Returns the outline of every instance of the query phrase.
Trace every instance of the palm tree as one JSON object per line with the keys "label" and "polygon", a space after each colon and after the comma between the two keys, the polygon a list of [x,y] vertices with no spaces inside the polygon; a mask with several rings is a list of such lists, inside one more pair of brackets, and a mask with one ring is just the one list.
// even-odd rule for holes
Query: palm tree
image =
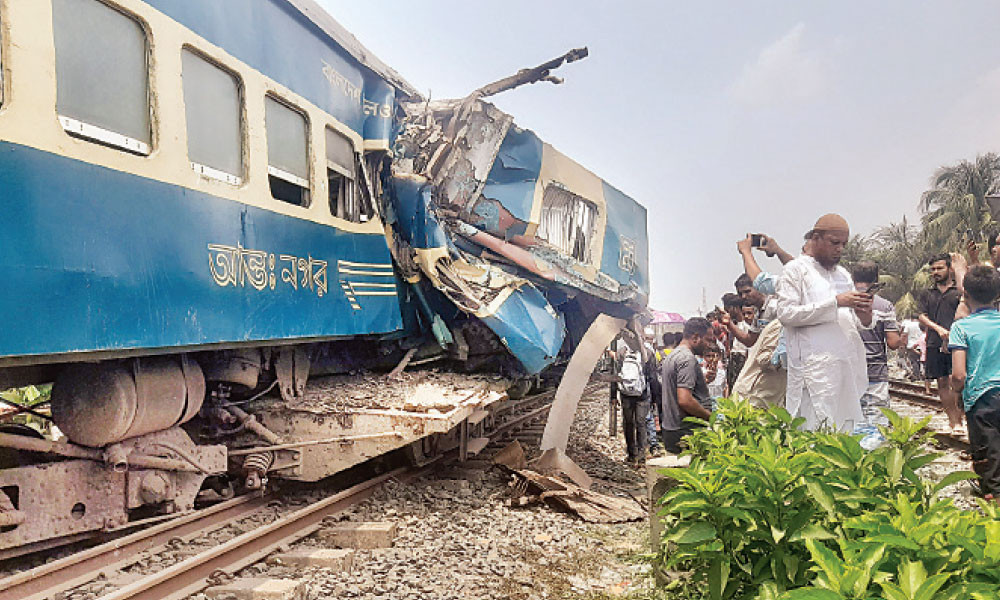
{"label": "palm tree", "polygon": [[996,224],[991,215],[986,197],[1000,189],[1000,155],[993,153],[979,154],[973,162],[965,160],[938,168],[931,180],[931,189],[923,193],[919,205],[922,215],[925,240],[930,249],[945,250],[957,250],[962,246],[966,230],[972,230],[978,233],[993,228]]}
{"label": "palm tree", "polygon": [[904,215],[899,223],[892,223],[876,230],[871,237],[873,250],[871,258],[879,264],[881,279],[886,285],[882,295],[893,301],[898,301],[913,291],[914,276],[921,267],[922,258],[920,232],[919,228],[910,224]]}
{"label": "palm tree", "polygon": [[842,263],[849,269],[855,264],[861,261],[871,259],[872,247],[870,238],[856,234],[848,240],[842,253],[841,258]]}

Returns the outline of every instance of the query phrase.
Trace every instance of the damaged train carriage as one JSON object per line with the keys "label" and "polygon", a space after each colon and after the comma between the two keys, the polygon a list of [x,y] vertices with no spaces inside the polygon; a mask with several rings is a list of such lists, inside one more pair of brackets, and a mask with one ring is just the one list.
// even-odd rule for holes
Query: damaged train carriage
{"label": "damaged train carriage", "polygon": [[463,100],[408,104],[404,130],[396,141],[392,178],[385,210],[387,231],[398,267],[418,298],[428,296],[420,287],[428,284],[452,305],[435,307],[421,301],[422,310],[431,323],[440,318],[436,310],[447,313],[451,331],[434,329],[442,346],[453,347],[468,367],[477,367],[477,361],[496,362],[497,353],[478,348],[483,323],[516,360],[516,365],[492,365],[516,375],[536,375],[571,352],[599,313],[628,319],[645,309],[648,293],[648,250],[645,208],[532,133],[515,125],[511,116],[473,95]]}
{"label": "damaged train carriage", "polygon": [[67,439],[41,439],[36,431],[0,425],[0,557],[48,541],[190,510],[207,485],[221,492],[260,486],[267,477],[314,481],[378,456],[450,431],[503,396],[501,391],[458,386],[442,406],[414,404],[410,389],[394,407],[326,402],[338,387],[310,378],[363,371],[383,372],[408,360],[449,360],[461,369],[500,372],[525,382],[570,353],[590,322],[603,313],[627,318],[643,308],[648,287],[644,209],[476,96],[457,101],[428,103],[394,71],[376,59],[312,0],[6,0],[0,3],[0,205],[0,268],[12,293],[0,296],[0,388],[54,381],[51,415]]}

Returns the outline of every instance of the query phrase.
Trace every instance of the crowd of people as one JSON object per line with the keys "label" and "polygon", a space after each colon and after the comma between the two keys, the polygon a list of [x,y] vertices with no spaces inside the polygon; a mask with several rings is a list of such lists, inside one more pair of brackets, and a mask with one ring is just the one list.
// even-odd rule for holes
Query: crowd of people
{"label": "crowd of people", "polygon": [[[627,328],[611,347],[617,370],[616,384],[611,387],[612,401],[621,402],[628,458],[636,466],[649,455],[683,452],[685,438],[698,424],[687,418],[709,419],[718,399],[735,395],[761,407],[781,406],[804,421],[806,429],[827,428],[859,436],[862,446],[870,450],[885,442],[879,427],[889,426],[882,409],[890,407],[889,379],[891,356],[898,356],[910,378],[923,379],[928,393],[933,382],[954,432],[969,434],[973,464],[983,496],[1000,495],[1000,312],[996,311],[1000,288],[1000,259],[1000,235],[990,235],[988,243],[992,265],[981,263],[976,244],[970,242],[965,252],[931,256],[927,261],[933,284],[920,295],[917,319],[898,320],[893,303],[880,295],[879,265],[867,260],[852,265],[850,271],[839,263],[851,233],[847,221],[837,214],[823,215],[805,235],[800,256],[792,257],[770,235],[752,234],[736,243],[744,272],[734,281],[734,291],[721,296],[722,307],[685,322],[681,333],[656,337],[651,329]],[[780,274],[761,269],[757,252],[778,259],[783,266]]]}

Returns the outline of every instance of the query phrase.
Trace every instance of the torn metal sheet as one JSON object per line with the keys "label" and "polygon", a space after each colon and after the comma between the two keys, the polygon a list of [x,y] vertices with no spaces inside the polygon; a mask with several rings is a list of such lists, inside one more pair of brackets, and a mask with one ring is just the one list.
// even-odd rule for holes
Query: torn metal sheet
{"label": "torn metal sheet", "polygon": [[502,342],[521,362],[529,374],[537,374],[556,359],[562,344],[565,333],[565,318],[554,310],[539,290],[532,285],[527,284],[509,289],[509,294],[494,301],[496,308],[491,306],[476,315],[499,336]]}
{"label": "torn metal sheet", "polygon": [[492,458],[493,463],[504,466],[512,470],[525,469],[528,465],[523,448],[517,440],[513,440]]}
{"label": "torn metal sheet", "polygon": [[572,512],[587,522],[598,523],[620,523],[640,520],[646,517],[647,512],[639,502],[629,496],[621,498],[590,491],[558,478],[544,475],[528,469],[514,470],[515,479],[511,504],[517,506],[525,506],[538,501],[543,501],[554,507]]}
{"label": "torn metal sheet", "polygon": [[[393,208],[395,216],[395,228],[403,241],[411,246],[412,260],[434,287],[464,312],[479,319],[495,333],[528,374],[537,374],[554,361],[562,345],[565,334],[565,318],[550,305],[543,294],[528,280],[514,275],[457,248],[438,219],[430,194],[431,187],[426,181],[414,176],[398,177],[394,180]],[[430,311],[430,307],[423,301],[424,311]]]}
{"label": "torn metal sheet", "polygon": [[558,449],[565,453],[570,427],[585,386],[603,352],[626,324],[625,320],[614,318],[602,313],[593,321],[574,353],[556,392],[555,398],[547,420],[540,446],[541,450]]}
{"label": "torn metal sheet", "polygon": [[566,454],[558,448],[549,448],[543,452],[539,458],[535,461],[533,466],[540,471],[545,472],[553,472],[562,473],[574,483],[584,489],[589,489],[593,484],[592,478]]}

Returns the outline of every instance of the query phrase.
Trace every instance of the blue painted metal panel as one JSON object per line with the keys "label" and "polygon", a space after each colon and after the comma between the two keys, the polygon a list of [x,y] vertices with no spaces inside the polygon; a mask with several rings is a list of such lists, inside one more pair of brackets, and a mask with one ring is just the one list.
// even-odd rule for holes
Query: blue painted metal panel
{"label": "blue painted metal panel", "polygon": [[398,231],[405,241],[415,248],[426,249],[447,247],[451,245],[447,235],[439,223],[431,208],[433,186],[426,180],[420,177],[394,177],[390,189],[395,220],[399,225]]}
{"label": "blue painted metal panel", "polygon": [[601,265],[601,270],[622,284],[627,284],[632,280],[642,292],[648,296],[649,290],[648,259],[648,243],[646,223],[646,209],[633,199],[604,181],[603,186],[607,210],[607,221]]}
{"label": "blue painted metal panel", "polygon": [[553,362],[561,348],[565,335],[565,317],[550,306],[542,293],[534,286],[526,285],[517,289],[500,307],[494,315],[482,319],[498,336],[504,344],[521,363],[529,374],[537,374]]}
{"label": "blue painted metal panel", "polygon": [[542,142],[532,131],[512,127],[505,136],[482,193],[484,197],[497,200],[516,218],[526,222],[530,220],[536,184],[540,173],[542,161]]}
{"label": "blue painted metal panel", "polygon": [[[0,356],[164,347],[393,332],[403,326],[397,296],[357,295],[351,283],[397,283],[383,236],[350,233],[198,192],[92,165],[15,144],[0,141],[0,270],[4,274],[5,292],[0,297],[4,325],[0,330]],[[378,264],[377,275],[342,274],[338,260]]]}
{"label": "blue painted metal panel", "polygon": [[301,95],[369,140],[389,140],[395,106],[395,93],[392,87],[332,42],[302,15],[281,0],[144,0],[149,4],[268,77]]}
{"label": "blue painted metal panel", "polygon": [[[526,282],[513,291],[494,313],[480,319],[497,334],[528,374],[536,374],[554,362],[565,336],[565,321],[563,316],[554,310],[540,290]],[[396,228],[400,236],[417,249],[446,248],[456,251],[447,234],[435,216],[432,204],[432,185],[417,177],[394,177],[391,184],[391,195]]]}

